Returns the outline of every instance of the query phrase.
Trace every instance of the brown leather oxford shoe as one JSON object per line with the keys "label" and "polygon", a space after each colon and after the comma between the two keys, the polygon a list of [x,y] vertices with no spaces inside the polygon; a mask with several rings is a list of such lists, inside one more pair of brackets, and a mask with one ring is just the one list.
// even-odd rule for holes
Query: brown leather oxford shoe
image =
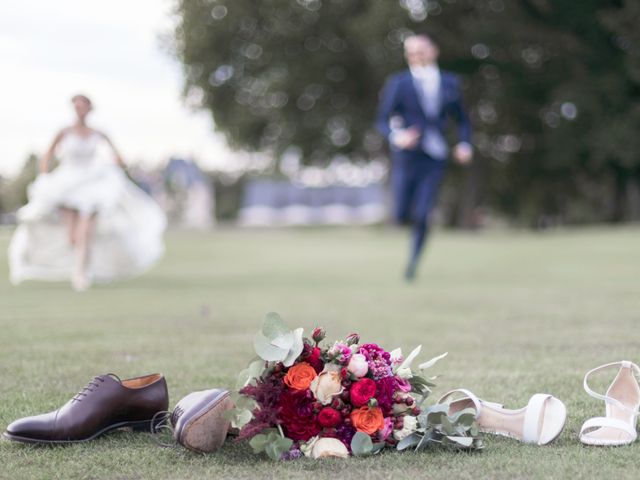
{"label": "brown leather oxford shoe", "polygon": [[110,431],[124,427],[130,427],[136,430],[150,431],[152,424],[152,420],[158,412],[166,410],[168,406],[168,392],[165,378],[160,374],[154,374],[121,381],[114,373],[96,377],[74,397],[58,410],[45,414],[19,419],[8,426],[3,436],[10,440],[28,443],[59,444],[88,441]]}

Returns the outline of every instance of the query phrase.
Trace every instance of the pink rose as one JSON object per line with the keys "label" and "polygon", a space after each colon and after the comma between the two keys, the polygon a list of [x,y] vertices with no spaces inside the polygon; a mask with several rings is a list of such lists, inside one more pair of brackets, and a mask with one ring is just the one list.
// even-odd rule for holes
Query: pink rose
{"label": "pink rose", "polygon": [[347,367],[347,370],[355,376],[355,377],[360,378],[364,377],[368,371],[368,365],[367,360],[365,356],[361,354],[354,354],[351,358]]}

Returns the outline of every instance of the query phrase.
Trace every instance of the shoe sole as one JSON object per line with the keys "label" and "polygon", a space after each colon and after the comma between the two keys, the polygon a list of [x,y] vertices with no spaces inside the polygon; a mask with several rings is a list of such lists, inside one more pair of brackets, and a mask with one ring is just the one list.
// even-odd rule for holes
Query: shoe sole
{"label": "shoe sole", "polygon": [[[77,443],[81,443],[93,440],[102,435],[118,429],[129,428],[136,432],[151,431],[153,420],[144,420],[146,421],[128,422],[122,422],[106,427],[98,432],[87,438],[75,440],[47,440],[15,435],[8,432],[3,432],[3,437],[11,441],[29,444],[58,445],[64,445]],[[156,426],[161,420],[155,420]]]}
{"label": "shoe sole", "polygon": [[235,406],[228,391],[214,399],[201,409],[190,416],[184,419],[182,428],[175,435],[178,442],[187,449],[200,453],[210,453],[216,450],[222,446],[227,436],[231,422],[224,417],[224,413]]}

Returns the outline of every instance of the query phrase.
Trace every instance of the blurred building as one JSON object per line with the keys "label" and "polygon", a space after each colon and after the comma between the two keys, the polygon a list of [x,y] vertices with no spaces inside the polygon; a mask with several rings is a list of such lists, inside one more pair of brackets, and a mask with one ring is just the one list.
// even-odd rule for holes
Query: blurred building
{"label": "blurred building", "polygon": [[383,183],[372,183],[362,186],[343,186],[339,185],[311,187],[298,185],[285,180],[254,179],[246,184],[238,217],[239,224],[243,226],[277,226],[371,224],[383,221],[386,214],[385,191]]}
{"label": "blurred building", "polygon": [[176,225],[187,228],[204,229],[213,227],[215,223],[215,200],[213,186],[207,177],[193,161],[176,158],[171,158],[163,171],[164,197],[161,201],[171,220]]}

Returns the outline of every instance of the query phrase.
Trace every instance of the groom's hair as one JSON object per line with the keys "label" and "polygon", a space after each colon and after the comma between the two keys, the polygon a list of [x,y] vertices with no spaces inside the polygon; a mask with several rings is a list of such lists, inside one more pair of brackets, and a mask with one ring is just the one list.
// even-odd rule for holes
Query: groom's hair
{"label": "groom's hair", "polygon": [[86,95],[82,94],[76,94],[71,98],[71,102],[75,102],[77,100],[82,100],[86,102],[89,106],[92,106],[92,101]]}
{"label": "groom's hair", "polygon": [[430,43],[438,47],[440,44],[436,41],[434,37],[429,34],[425,33],[418,33],[410,35],[404,39],[405,43],[409,38],[421,39]]}

